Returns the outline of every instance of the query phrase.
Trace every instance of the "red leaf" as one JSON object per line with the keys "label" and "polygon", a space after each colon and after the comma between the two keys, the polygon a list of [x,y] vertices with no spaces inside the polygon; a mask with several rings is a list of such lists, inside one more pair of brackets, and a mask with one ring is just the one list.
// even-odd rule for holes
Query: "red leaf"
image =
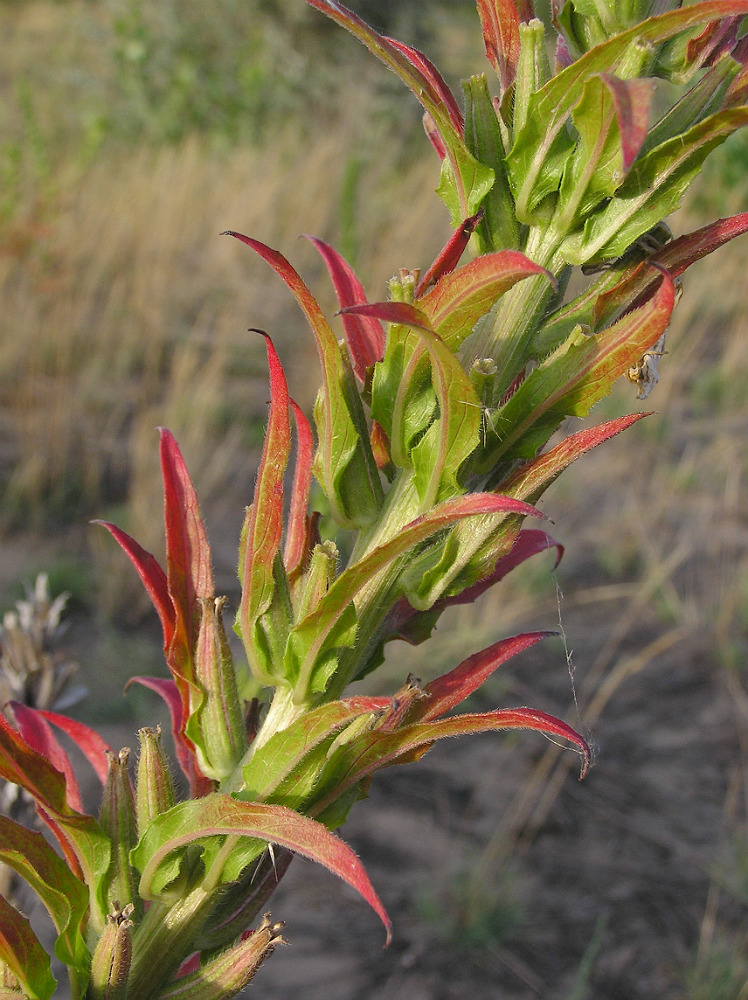
{"label": "red leaf", "polygon": [[[365,382],[367,368],[382,358],[384,351],[384,333],[380,323],[375,319],[343,313],[342,318],[346,339],[351,356],[354,371],[361,382]],[[331,277],[341,311],[349,306],[366,302],[366,296],[363,288],[353,270],[343,257],[328,244],[312,236],[307,236],[321,254]]]}
{"label": "red leaf", "polygon": [[39,709],[39,713],[49,722],[56,726],[72,739],[90,763],[102,785],[106,783],[108,772],[108,765],[107,754],[112,752],[109,746],[96,731],[84,724],[63,715],[51,711]]}
{"label": "red leaf", "polygon": [[245,644],[252,643],[252,628],[255,621],[269,606],[274,591],[273,564],[280,549],[283,526],[283,479],[290,452],[289,396],[284,373],[273,344],[268,335],[256,330],[265,338],[270,376],[271,399],[268,424],[261,458],[258,470],[253,503],[248,509],[243,532],[239,568],[242,590],[239,619]]}
{"label": "red leaf", "polygon": [[441,74],[430,60],[420,51],[394,38],[387,37],[386,41],[404,54],[411,64],[431,86],[437,100],[447,111],[456,132],[462,134],[464,130],[464,122],[462,113],[454,96]]}
{"label": "red leaf", "polygon": [[174,606],[169,595],[166,575],[156,559],[125,532],[108,522],[97,520],[92,523],[101,525],[108,530],[131,560],[147,591],[159,616],[164,636],[164,651],[168,651],[175,630],[175,615]]}
{"label": "red leaf", "polygon": [[640,150],[649,130],[649,109],[655,88],[655,81],[648,79],[623,80],[611,74],[603,73],[601,78],[611,94],[614,103],[621,141],[624,173],[627,173]]}
{"label": "red leaf", "polygon": [[454,232],[429,268],[416,289],[417,297],[446,274],[454,271],[468,243],[471,236],[483,218],[484,210],[480,208],[477,213],[465,220]]}
{"label": "red leaf", "polygon": [[520,51],[519,23],[531,20],[533,14],[529,0],[477,0],[478,11],[482,26],[486,55],[499,76],[502,91],[506,91],[515,80]]}
{"label": "red leaf", "polygon": [[31,707],[12,700],[9,704],[21,735],[31,749],[45,757],[55,769],[64,775],[67,801],[79,814],[84,812],[78,783],[68,756],[54,735],[50,726],[40,712]]}
{"label": "red leaf", "polygon": [[212,599],[214,592],[210,551],[199,510],[198,499],[179,448],[172,434],[163,427],[160,431],[160,453],[164,492],[167,577],[169,593],[175,609],[175,632],[169,649],[168,662],[179,684],[190,679],[192,653],[197,637],[200,619],[199,598]]}
{"label": "red leaf", "polygon": [[288,576],[301,568],[308,554],[309,542],[309,526],[308,507],[311,482],[313,453],[313,439],[311,427],[303,412],[293,399],[288,399],[296,421],[297,439],[297,448],[295,470],[283,557]]}
{"label": "red leaf", "polygon": [[442,716],[462,702],[485,682],[492,673],[508,659],[532,646],[542,639],[556,633],[548,631],[527,633],[500,640],[480,652],[469,657],[451,671],[426,685],[424,690],[430,698],[417,701],[409,721],[425,722]]}
{"label": "red leaf", "polygon": [[595,307],[595,324],[607,322],[612,316],[623,308],[635,308],[660,280],[660,273],[649,264],[659,264],[674,278],[679,277],[694,263],[738,236],[748,232],[748,212],[711,223],[693,232],[679,237],[630,270],[618,284],[598,297]]}
{"label": "red leaf", "polygon": [[568,436],[560,444],[536,458],[519,466],[509,478],[501,484],[502,491],[535,502],[562,471],[578,458],[599,444],[611,438],[649,414],[647,411],[624,416]]}
{"label": "red leaf", "polygon": [[417,306],[404,302],[385,301],[352,306],[340,311],[345,314],[374,317],[390,323],[421,328],[428,330],[432,329],[428,317]]}

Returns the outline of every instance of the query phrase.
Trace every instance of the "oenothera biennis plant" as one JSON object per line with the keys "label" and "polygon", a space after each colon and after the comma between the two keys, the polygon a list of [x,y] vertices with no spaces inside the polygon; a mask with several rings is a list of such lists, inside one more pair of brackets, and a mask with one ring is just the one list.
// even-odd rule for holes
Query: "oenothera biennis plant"
{"label": "oenothera biennis plant", "polygon": [[[143,728],[134,784],[125,751],[115,754],[91,731],[64,716],[12,703],[13,726],[0,715],[0,776],[25,788],[60,849],[58,854],[41,835],[0,816],[0,857],[32,885],[50,912],[58,933],[54,953],[68,967],[73,998],[204,999],[234,996],[279,938],[280,928],[266,917],[250,931],[295,852],[315,859],[354,886],[380,915],[389,935],[389,921],[358,859],[335,833],[378,769],[416,760],[443,737],[501,729],[534,729],[572,744],[588,764],[586,741],[563,722],[529,707],[451,714],[505,660],[549,634],[535,631],[498,641],[437,678],[407,678],[392,697],[347,696],[347,686],[380,666],[388,640],[425,641],[445,607],[474,600],[532,554],[559,547],[533,504],[570,462],[641,418],[639,412],[547,442],[568,416],[584,417],[619,377],[629,375],[643,398],[653,387],[680,275],[689,265],[748,228],[748,213],[671,240],[663,226],[710,151],[748,120],[748,44],[740,34],[748,0],[713,0],[670,11],[666,0],[616,0],[602,5],[573,0],[555,5],[556,66],[549,65],[545,31],[528,0],[477,0],[490,72],[469,78],[460,102],[424,54],[379,34],[335,0],[306,0],[350,31],[401,78],[424,106],[426,130],[442,164],[438,192],[450,211],[456,233],[426,273],[398,270],[387,302],[368,302],[356,275],[332,247],[315,239],[338,296],[345,340],[340,344],[311,292],[284,255],[247,236],[231,233],[256,252],[295,295],[315,339],[323,374],[312,427],[289,393],[281,362],[265,333],[271,395],[265,443],[238,551],[241,597],[234,625],[245,655],[235,663],[224,629],[224,598],[215,596],[209,548],[196,494],[173,436],[161,431],[161,460],[165,497],[166,569],[119,528],[105,525],[134,563],[160,617],[170,678],[133,678],[164,696],[171,713],[175,749],[188,791],[179,801],[157,731]],[[25,918],[0,899],[0,994],[46,1000],[54,991],[49,959]],[[79,743],[105,788],[99,816],[88,815],[56,728]],[[325,495],[325,512],[309,510],[312,476]],[[572,298],[566,292],[575,267],[589,279]],[[679,95],[667,104],[655,85],[664,78]],[[338,534],[321,537],[323,512]]]}

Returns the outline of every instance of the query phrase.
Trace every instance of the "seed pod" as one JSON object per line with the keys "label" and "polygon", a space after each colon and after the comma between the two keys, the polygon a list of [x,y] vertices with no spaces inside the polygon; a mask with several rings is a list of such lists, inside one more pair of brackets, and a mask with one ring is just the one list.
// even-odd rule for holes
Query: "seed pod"
{"label": "seed pod", "polygon": [[244,722],[231,651],[223,624],[222,611],[226,598],[201,599],[202,613],[196,649],[195,666],[196,680],[203,694],[203,700],[190,717],[186,734],[195,742],[201,770],[207,776],[219,781],[231,774],[243,755],[246,745]]}
{"label": "seed pod", "polygon": [[266,913],[259,927],[242,940],[208,960],[196,971],[182,978],[158,994],[158,1000],[229,1000],[247,985],[265,957],[272,953],[276,944],[284,943],[281,933],[284,924],[271,922],[270,915]]}
{"label": "seed pod", "polygon": [[107,916],[106,925],[94,951],[91,968],[91,977],[87,993],[88,1000],[125,1000],[127,994],[128,980],[132,956],[132,921],[129,919],[134,909],[131,903],[122,908],[114,901],[113,912]]}
{"label": "seed pod", "polygon": [[108,877],[108,898],[124,901],[125,906],[135,900],[133,871],[129,863],[129,853],[138,841],[134,793],[127,766],[130,753],[129,748],[123,748],[118,755],[107,752],[109,769],[103,794],[99,817],[99,823],[112,841],[112,855]]}
{"label": "seed pod", "polygon": [[145,728],[139,730],[140,754],[138,762],[136,786],[136,807],[138,832],[141,836],[150,824],[160,815],[172,807],[176,800],[172,778],[168,763],[161,744],[161,728]]}

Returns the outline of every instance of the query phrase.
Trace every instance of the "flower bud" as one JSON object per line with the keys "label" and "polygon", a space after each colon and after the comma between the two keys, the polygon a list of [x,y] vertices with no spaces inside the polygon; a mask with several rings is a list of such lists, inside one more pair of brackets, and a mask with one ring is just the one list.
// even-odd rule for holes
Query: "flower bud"
{"label": "flower bud", "polygon": [[187,735],[194,742],[201,770],[206,776],[219,781],[231,774],[240,760],[246,747],[245,727],[231,651],[223,624],[222,611],[226,598],[201,599],[202,614],[196,648],[195,663],[196,681],[204,698],[191,714],[187,728]]}
{"label": "flower bud", "polygon": [[125,900],[125,905],[132,903],[135,898],[133,872],[129,862],[129,853],[138,841],[134,793],[127,766],[130,753],[129,748],[123,748],[118,755],[107,752],[109,769],[103,794],[99,817],[99,824],[112,841],[112,853],[108,878],[108,898]]}
{"label": "flower bud", "polygon": [[247,985],[265,957],[272,953],[276,944],[284,942],[281,936],[283,924],[271,922],[269,914],[265,914],[261,925],[242,940],[205,962],[198,970],[183,977],[158,994],[158,1000],[227,1000],[235,995]]}
{"label": "flower bud", "polygon": [[139,730],[140,754],[138,762],[136,786],[136,807],[138,835],[142,835],[150,824],[160,815],[172,807],[176,800],[172,778],[167,759],[161,745],[161,728],[154,729],[146,728]]}
{"label": "flower bud", "polygon": [[108,915],[106,925],[94,951],[91,968],[91,977],[87,993],[88,1000],[125,1000],[127,995],[128,979],[132,957],[132,921],[129,919],[134,909],[131,903],[120,909],[118,902],[113,902],[114,912]]}

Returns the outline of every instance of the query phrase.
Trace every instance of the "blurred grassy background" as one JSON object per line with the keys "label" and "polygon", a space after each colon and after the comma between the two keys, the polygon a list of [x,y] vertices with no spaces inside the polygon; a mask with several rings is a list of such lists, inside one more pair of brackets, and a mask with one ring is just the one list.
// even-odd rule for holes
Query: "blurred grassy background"
{"label": "blurred grassy background", "polygon": [[[138,580],[110,539],[85,523],[93,516],[114,519],[156,554],[163,550],[156,426],[174,431],[187,459],[216,551],[218,587],[233,589],[237,538],[261,446],[267,396],[264,352],[247,327],[262,327],[272,335],[286,367],[292,393],[308,410],[316,390],[317,366],[310,335],[285,287],[250,252],[218,234],[227,227],[249,233],[286,253],[331,315],[334,301],[320,260],[299,234],[307,231],[336,244],[355,265],[370,296],[379,297],[396,268],[426,266],[449,234],[447,215],[433,194],[439,168],[420,129],[420,111],[408,94],[352,40],[298,0],[0,0],[0,609],[42,568],[96,619],[132,627],[148,609]],[[619,662],[619,645],[654,619],[676,650],[696,641],[748,720],[743,684],[748,645],[748,338],[746,334],[746,243],[738,242],[689,271],[660,368],[661,381],[646,407],[660,410],[568,472],[544,503],[567,547],[560,580],[595,628],[603,618],[610,634],[580,689],[580,702],[599,716],[618,685],[658,654],[648,647],[635,664]],[[557,614],[556,584],[544,568],[528,567],[508,581],[500,597],[453,613],[436,649],[393,650],[392,674],[451,665],[470,646]],[[351,2],[351,6],[387,30],[426,49],[451,82],[483,65],[473,1]],[[717,152],[672,224],[676,234],[748,207],[748,142],[739,136]],[[90,663],[119,660],[127,672],[153,669],[154,646],[99,626]],[[623,383],[593,414],[597,420],[639,407],[633,387]]]}

